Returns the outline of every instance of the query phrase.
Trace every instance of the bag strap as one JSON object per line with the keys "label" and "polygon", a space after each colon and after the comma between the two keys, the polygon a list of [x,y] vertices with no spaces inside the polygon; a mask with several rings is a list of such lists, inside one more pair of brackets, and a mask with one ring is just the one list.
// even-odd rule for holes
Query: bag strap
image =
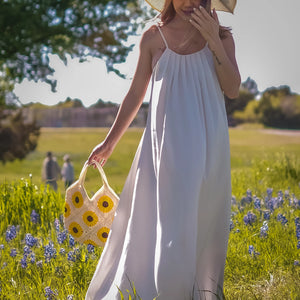
{"label": "bag strap", "polygon": [[[103,169],[99,163],[97,161],[93,160],[92,163],[96,165],[99,172],[100,173],[103,184],[105,186],[108,188],[109,188],[109,186],[108,181]],[[89,166],[88,161],[86,161],[82,169],[78,181],[79,179],[80,184],[84,184],[83,183],[85,180],[87,169]]]}

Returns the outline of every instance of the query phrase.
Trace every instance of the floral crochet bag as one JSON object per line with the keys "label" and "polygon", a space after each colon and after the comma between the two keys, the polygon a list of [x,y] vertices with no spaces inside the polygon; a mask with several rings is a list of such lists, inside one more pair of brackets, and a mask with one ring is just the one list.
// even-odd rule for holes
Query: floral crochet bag
{"label": "floral crochet bag", "polygon": [[100,173],[102,179],[103,185],[90,199],[84,187],[84,183],[88,166],[87,161],[84,165],[78,180],[69,187],[66,191],[65,202],[64,223],[66,228],[76,241],[87,244],[91,244],[95,246],[103,246],[107,240],[114,216],[119,200],[119,198],[109,185],[105,174],[101,166],[97,161],[92,162],[96,165]]}

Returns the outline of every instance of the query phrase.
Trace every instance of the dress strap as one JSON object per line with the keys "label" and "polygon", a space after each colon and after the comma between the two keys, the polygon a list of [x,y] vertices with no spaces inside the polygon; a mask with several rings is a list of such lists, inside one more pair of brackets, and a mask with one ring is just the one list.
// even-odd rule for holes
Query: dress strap
{"label": "dress strap", "polygon": [[160,27],[160,26],[157,25],[157,27],[163,40],[165,44],[166,48],[168,48],[168,45],[166,40],[164,36]]}

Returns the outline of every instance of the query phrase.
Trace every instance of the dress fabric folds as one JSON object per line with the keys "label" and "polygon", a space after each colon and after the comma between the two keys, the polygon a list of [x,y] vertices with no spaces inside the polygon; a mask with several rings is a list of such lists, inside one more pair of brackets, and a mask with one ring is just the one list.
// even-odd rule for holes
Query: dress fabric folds
{"label": "dress fabric folds", "polygon": [[229,138],[224,99],[215,71],[212,54],[207,45],[201,50],[191,54],[181,55],[170,49],[161,31],[160,32],[167,47],[153,69],[149,112],[146,126],[121,195],[119,204],[111,231],[86,295],[86,300],[109,300],[120,299],[119,288],[127,300],[132,281],[139,296],[144,300],[160,299],[165,300],[222,299],[224,269],[229,231],[231,188]]}

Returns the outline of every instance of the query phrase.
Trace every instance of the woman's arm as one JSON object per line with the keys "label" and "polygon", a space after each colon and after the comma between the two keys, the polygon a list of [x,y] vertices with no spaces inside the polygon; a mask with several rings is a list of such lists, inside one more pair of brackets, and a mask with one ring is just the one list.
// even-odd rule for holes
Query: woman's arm
{"label": "woman's arm", "polygon": [[237,98],[239,94],[239,90],[241,79],[235,57],[235,48],[233,39],[230,33],[222,40],[219,35],[219,23],[217,15],[214,9],[211,17],[204,8],[200,6],[200,9],[196,9],[192,16],[191,23],[202,35],[207,41],[210,49],[214,56],[214,63],[218,78],[221,88],[227,97],[232,98]]}
{"label": "woman's arm", "polygon": [[151,61],[152,63],[152,57],[150,49],[151,45],[149,35],[146,31],[140,42],[140,54],[135,74],[128,92],[119,108],[116,118],[111,128],[104,141],[95,147],[90,154],[88,161],[90,163],[95,159],[103,165],[113,151],[116,145],[135,117],[143,101],[152,72]]}

